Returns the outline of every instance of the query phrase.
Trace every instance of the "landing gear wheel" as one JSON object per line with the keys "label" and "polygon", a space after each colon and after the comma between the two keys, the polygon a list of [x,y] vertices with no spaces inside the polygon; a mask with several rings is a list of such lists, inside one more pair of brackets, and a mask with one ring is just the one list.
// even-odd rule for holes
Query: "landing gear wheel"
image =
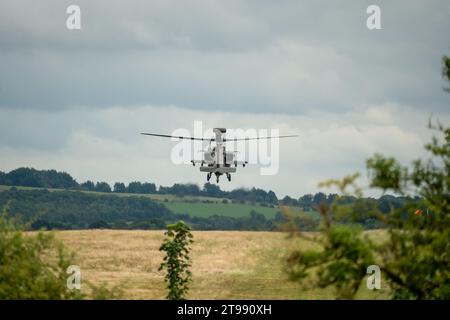
{"label": "landing gear wheel", "polygon": [[227,178],[230,183],[231,181],[231,174],[229,173],[227,173]]}
{"label": "landing gear wheel", "polygon": [[208,173],[207,176],[207,181],[209,182],[211,177],[211,173]]}
{"label": "landing gear wheel", "polygon": [[217,175],[216,178],[216,182],[219,183],[219,175]]}

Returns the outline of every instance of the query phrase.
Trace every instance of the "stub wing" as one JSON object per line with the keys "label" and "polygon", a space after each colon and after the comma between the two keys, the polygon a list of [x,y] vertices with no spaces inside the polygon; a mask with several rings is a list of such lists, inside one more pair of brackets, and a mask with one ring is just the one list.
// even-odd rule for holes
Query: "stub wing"
{"label": "stub wing", "polygon": [[244,167],[248,164],[248,161],[242,161],[236,160],[232,163],[236,166],[241,165]]}
{"label": "stub wing", "polygon": [[206,165],[208,165],[212,163],[212,161],[204,160],[193,160],[189,161],[193,164],[194,167],[196,164],[200,164],[201,166]]}
{"label": "stub wing", "polygon": [[234,173],[236,172],[236,168],[234,167],[218,167],[210,166],[212,167],[206,166],[202,167],[200,167],[200,171],[203,172],[210,172],[217,173],[215,172],[222,173]]}

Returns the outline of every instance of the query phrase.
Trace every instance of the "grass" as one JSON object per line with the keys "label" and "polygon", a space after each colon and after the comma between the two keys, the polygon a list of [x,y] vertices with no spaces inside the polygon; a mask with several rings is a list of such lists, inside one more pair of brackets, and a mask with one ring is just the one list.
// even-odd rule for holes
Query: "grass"
{"label": "grass", "polygon": [[252,210],[265,215],[266,218],[274,218],[279,208],[272,208],[249,204],[227,203],[199,203],[179,202],[163,203],[168,209],[175,213],[186,213],[192,216],[203,217],[208,217],[214,215],[219,215],[233,217],[238,217],[249,216]]}
{"label": "grass", "polygon": [[[278,232],[202,231],[193,232],[195,240],[192,253],[193,264],[191,268],[194,279],[187,299],[333,299],[333,289],[310,288],[305,290],[299,283],[289,280],[283,269],[283,261],[288,253],[299,246],[306,249],[316,245],[309,241],[295,238],[287,238],[286,234]],[[91,230],[87,231],[57,231],[56,235],[68,248],[77,254],[76,264],[80,265],[82,279],[98,284],[104,282],[109,286],[122,285],[125,299],[164,299],[166,294],[163,272],[157,271],[164,255],[158,250],[163,238],[163,231],[136,231]],[[356,297],[367,299],[386,298],[386,291],[376,292],[362,288]],[[378,238],[384,237],[381,231],[374,231],[374,236]],[[82,286],[82,290],[86,290],[86,286]]]}

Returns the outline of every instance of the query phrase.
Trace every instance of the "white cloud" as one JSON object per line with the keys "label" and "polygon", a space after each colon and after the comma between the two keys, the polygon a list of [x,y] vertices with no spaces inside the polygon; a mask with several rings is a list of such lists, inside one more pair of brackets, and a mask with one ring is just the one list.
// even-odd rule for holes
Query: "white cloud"
{"label": "white cloud", "polygon": [[[174,165],[170,160],[171,149],[176,143],[169,140],[138,135],[143,131],[169,133],[178,128],[185,128],[192,132],[194,119],[203,121],[205,130],[215,126],[248,129],[280,128],[280,134],[299,134],[300,138],[282,140],[280,144],[280,172],[274,176],[261,176],[257,166],[239,168],[231,183],[221,181],[221,187],[228,189],[242,186],[272,189],[280,195],[297,196],[301,194],[317,191],[317,183],[326,179],[340,177],[358,170],[364,173],[364,161],[376,151],[397,157],[405,164],[424,154],[422,146],[428,139],[429,133],[425,130],[413,130],[417,127],[425,127],[427,119],[411,114],[413,121],[402,125],[402,113],[393,108],[381,118],[371,116],[374,110],[386,110],[386,106],[362,108],[335,117],[331,114],[324,113],[299,116],[192,111],[175,107],[160,107],[143,106],[139,107],[113,107],[106,109],[78,108],[52,114],[51,119],[64,128],[70,128],[65,134],[64,142],[57,149],[49,148],[20,147],[21,141],[16,141],[13,147],[1,144],[0,152],[3,156],[1,170],[10,170],[20,166],[30,166],[38,168],[53,168],[67,171],[80,181],[88,179],[103,180],[112,183],[119,181],[129,182],[134,180],[149,181],[164,185],[170,185],[177,182],[193,182],[202,185],[206,178],[197,169],[187,165]],[[28,111],[17,110],[9,112],[4,120],[17,130],[22,127],[21,120]],[[58,128],[51,128],[51,134],[57,134]],[[41,136],[47,130],[41,127]],[[7,129],[0,129],[0,135]]]}

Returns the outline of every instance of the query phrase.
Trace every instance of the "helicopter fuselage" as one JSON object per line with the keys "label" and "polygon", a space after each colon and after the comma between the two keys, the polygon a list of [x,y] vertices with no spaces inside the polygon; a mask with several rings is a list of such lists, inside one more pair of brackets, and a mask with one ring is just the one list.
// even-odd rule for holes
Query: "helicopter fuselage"
{"label": "helicopter fuselage", "polygon": [[[226,174],[229,181],[231,181],[231,173],[235,173],[238,163],[235,152],[227,152],[223,141],[222,134],[226,132],[226,129],[216,128],[214,129],[215,137],[215,147],[208,146],[210,147],[204,152],[203,156],[203,160],[199,161],[192,160],[191,161],[195,167],[195,163],[200,163],[200,172],[207,172],[207,180],[209,181],[212,175],[215,174],[218,183],[220,175]],[[246,162],[239,162],[245,167]]]}

